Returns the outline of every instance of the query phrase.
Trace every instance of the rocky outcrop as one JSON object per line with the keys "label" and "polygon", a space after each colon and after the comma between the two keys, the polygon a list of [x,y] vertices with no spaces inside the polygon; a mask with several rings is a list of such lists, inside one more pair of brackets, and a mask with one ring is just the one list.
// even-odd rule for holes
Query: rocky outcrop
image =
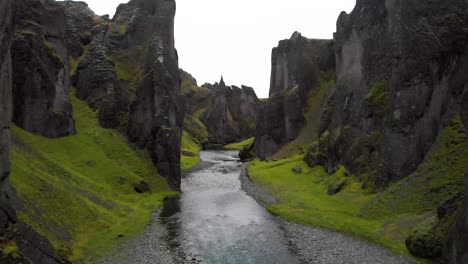
{"label": "rocky outcrop", "polygon": [[64,42],[65,26],[64,12],[55,1],[37,1],[22,1],[18,3],[19,7],[17,15],[16,32],[12,45],[13,71],[13,93],[14,105],[13,121],[22,128],[33,133],[52,138],[67,136],[75,133],[73,114],[69,96],[70,88],[68,53]]}
{"label": "rocky outcrop", "polygon": [[[11,132],[10,128],[12,116],[12,75],[10,49],[10,42],[13,36],[13,24],[15,13],[14,4],[15,0],[5,0],[0,3],[0,237],[4,237],[10,226],[16,222],[16,217],[11,202],[11,194],[12,190],[9,181],[9,177],[11,166]],[[8,263],[13,263],[12,257],[6,255],[0,250],[0,260],[11,261]]]}
{"label": "rocky outcrop", "polygon": [[106,128],[118,128],[123,120],[124,114],[127,109],[129,102],[129,85],[119,79],[115,69],[115,64],[110,57],[111,53],[108,43],[107,34],[109,26],[106,22],[95,26],[91,31],[93,38],[88,51],[81,60],[77,68],[76,73],[73,78],[77,97],[88,102],[91,107],[99,110],[99,120],[101,125]]}
{"label": "rocky outcrop", "polygon": [[236,86],[227,86],[222,77],[219,83],[212,84],[206,83],[199,88],[196,81],[189,73],[181,70],[180,74],[182,82],[181,90],[186,114],[191,115],[195,118],[199,118],[206,128],[208,132],[208,138],[206,143],[217,145],[240,141],[253,137],[255,134],[255,125],[257,112],[257,108],[259,101],[253,88],[242,85],[240,88]]}
{"label": "rocky outcrop", "polygon": [[255,124],[257,111],[258,99],[252,87],[243,86],[240,88],[236,86],[227,86],[221,77],[221,82],[213,84],[206,84],[201,87],[208,88],[211,92],[211,102],[210,106],[203,114],[200,119],[206,127],[208,131],[208,141],[213,144],[225,144],[246,139],[255,135]]}
{"label": "rocky outcrop", "polygon": [[379,187],[400,179],[415,171],[436,139],[439,132],[460,109],[461,92],[468,80],[465,62],[461,55],[465,50],[467,42],[467,33],[465,29],[467,24],[466,1],[457,0],[429,2],[417,0],[405,1],[376,1],[360,0],[351,14],[341,13],[337,23],[337,31],[335,35],[336,67],[336,89],[332,90],[331,100],[329,104],[331,114],[327,120],[322,120],[330,137],[329,144],[322,151],[330,154],[326,155],[328,166],[334,166],[338,163],[343,164],[355,174],[371,174],[364,186]]}
{"label": "rocky outcrop", "polygon": [[[12,66],[11,49],[10,44],[17,41],[18,36],[14,36],[14,24],[18,23],[18,28],[23,25],[24,20],[21,20],[21,14],[24,2],[22,1],[5,0],[0,3],[0,117],[0,224],[0,263],[7,263],[43,263],[47,264],[66,263],[57,257],[50,243],[30,227],[19,221],[16,216],[15,207],[19,202],[14,191],[9,182],[9,177],[11,166],[11,158],[10,153],[12,144],[11,131],[10,127],[14,110],[13,95],[13,83],[18,77],[16,73],[17,68]],[[6,245],[17,246],[17,252],[6,252],[2,250]],[[26,68],[33,69],[33,65],[24,65]],[[33,10],[34,5],[28,5]],[[21,76],[24,80],[26,76]],[[13,66],[16,62],[17,61],[13,61]],[[17,19],[15,23],[15,16]]]}
{"label": "rocky outcrop", "polygon": [[116,20],[122,25],[125,19],[127,26],[124,40],[129,49],[144,42],[139,40],[149,40],[145,64],[143,68],[143,78],[137,88],[135,101],[131,104],[128,133],[129,139],[140,147],[148,149],[152,158],[158,169],[172,187],[176,189],[180,189],[180,154],[183,118],[184,114],[180,105],[179,93],[180,83],[177,51],[174,46],[174,31],[175,1],[164,1],[134,0],[125,5],[120,5],[117,11]]}
{"label": "rocky outcrop", "polygon": [[270,96],[269,100],[260,104],[258,115],[257,129],[255,143],[255,152],[261,158],[266,158],[271,156],[278,151],[281,147],[295,139],[304,125],[305,121],[304,116],[304,110],[306,106],[309,92],[318,86],[324,74],[334,70],[335,63],[333,47],[333,42],[330,40],[320,40],[308,39],[295,32],[289,40],[280,41],[279,46],[273,49],[272,56],[272,67],[270,89]]}
{"label": "rocky outcrop", "polygon": [[452,264],[462,264],[468,262],[468,197],[467,193],[468,187],[468,171],[465,176],[465,194],[462,208],[460,208],[459,212],[459,216],[454,226],[449,240],[445,248],[444,255],[446,262]]}
{"label": "rocky outcrop", "polygon": [[[152,0],[133,0],[126,4],[120,4],[112,21],[108,21],[105,17],[95,18],[93,27],[90,31],[92,40],[87,50],[79,62],[73,79],[78,97],[86,101],[92,108],[97,109],[101,126],[108,128],[116,128],[126,133],[130,141],[140,147],[148,150],[161,175],[165,177],[173,188],[180,189],[180,151],[183,116],[179,100],[180,83],[177,52],[174,46],[174,29],[175,1]],[[72,5],[67,12],[78,9],[86,15],[86,21],[79,21],[72,15],[67,16],[68,24],[84,28],[89,27],[92,14],[81,4]],[[68,32],[74,32],[73,28]]]}
{"label": "rocky outcrop", "polygon": [[95,23],[103,20],[95,15],[85,2],[73,1],[62,1],[57,3],[62,6],[65,13],[66,19],[66,35],[65,33],[66,46],[70,55],[74,58],[77,58],[83,54],[84,50],[84,46],[90,44],[92,37],[90,30],[97,24]]}

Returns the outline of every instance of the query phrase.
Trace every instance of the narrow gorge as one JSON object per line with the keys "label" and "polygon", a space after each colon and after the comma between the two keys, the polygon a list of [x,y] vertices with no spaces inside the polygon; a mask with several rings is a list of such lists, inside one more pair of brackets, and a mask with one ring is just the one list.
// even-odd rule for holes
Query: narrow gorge
{"label": "narrow gorge", "polygon": [[[218,82],[202,84],[179,65],[175,28],[177,21],[175,0],[131,0],[118,6],[114,16],[96,14],[85,2],[45,0],[1,0],[0,9],[0,264],[98,263],[103,264],[163,263],[435,263],[468,264],[468,72],[468,2],[461,0],[357,0],[353,12],[339,14],[333,39],[312,39],[296,31],[272,49],[269,98],[258,98],[259,87],[228,85],[222,75]],[[203,64],[214,72],[218,66],[207,61]]]}

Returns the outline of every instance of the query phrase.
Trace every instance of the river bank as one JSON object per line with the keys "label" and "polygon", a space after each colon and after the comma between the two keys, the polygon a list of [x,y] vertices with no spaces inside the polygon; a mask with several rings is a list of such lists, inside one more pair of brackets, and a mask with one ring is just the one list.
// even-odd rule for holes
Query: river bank
{"label": "river bank", "polygon": [[[416,263],[415,261],[396,254],[392,251],[351,236],[318,228],[288,222],[276,216],[276,218],[287,239],[292,250],[299,258],[303,263],[326,264],[394,264]],[[266,189],[252,182],[247,173],[246,165],[243,165],[240,176],[242,189],[264,207],[276,203],[276,198],[270,194]]]}

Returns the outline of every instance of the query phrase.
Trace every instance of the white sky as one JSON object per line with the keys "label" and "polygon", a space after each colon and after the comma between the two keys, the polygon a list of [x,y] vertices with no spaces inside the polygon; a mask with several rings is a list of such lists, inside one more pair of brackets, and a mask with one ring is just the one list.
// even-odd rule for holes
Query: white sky
{"label": "white sky", "polygon": [[[308,38],[324,38],[331,39],[336,29],[336,21],[341,11],[350,12],[354,7],[356,0],[234,0],[176,0],[177,4],[175,38],[179,56],[179,66],[194,76],[200,85],[206,82],[215,83],[223,75],[226,84],[253,86],[260,98],[268,97],[271,63],[271,49],[277,45],[279,40],[289,38],[294,31],[298,31]],[[124,0],[85,0],[93,11],[99,15],[108,14],[112,17],[119,3],[128,2]]]}

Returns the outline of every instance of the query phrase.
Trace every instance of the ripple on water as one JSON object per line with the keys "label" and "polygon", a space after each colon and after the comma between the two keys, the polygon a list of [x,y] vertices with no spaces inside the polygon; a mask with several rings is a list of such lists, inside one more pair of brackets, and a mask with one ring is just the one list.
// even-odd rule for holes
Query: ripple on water
{"label": "ripple on water", "polygon": [[215,164],[208,168],[190,173],[182,182],[182,188],[183,194],[179,200],[180,212],[169,217],[175,231],[173,235],[173,245],[177,245],[179,251],[189,259],[193,258],[202,263],[266,263],[270,264],[279,263],[298,263],[297,258],[290,254],[285,240],[277,224],[268,212],[242,190],[239,178],[241,165],[237,162],[236,152],[228,151],[203,151],[200,159]]}

